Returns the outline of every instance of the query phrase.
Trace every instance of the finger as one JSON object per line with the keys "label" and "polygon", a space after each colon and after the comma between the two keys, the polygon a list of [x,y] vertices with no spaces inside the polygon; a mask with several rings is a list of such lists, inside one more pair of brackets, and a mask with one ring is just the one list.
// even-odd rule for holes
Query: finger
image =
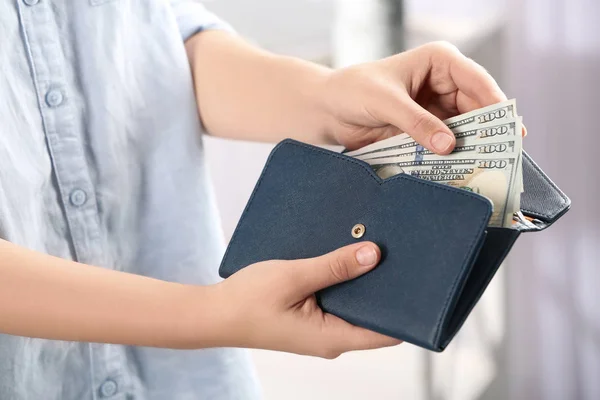
{"label": "finger", "polygon": [[455,105],[459,114],[455,115],[466,113],[484,107],[479,101],[472,98],[467,95],[463,92],[457,91],[455,98]]}
{"label": "finger", "polygon": [[524,126],[526,125],[522,125],[522,136],[525,137],[527,136],[528,132],[526,127]]}
{"label": "finger", "polygon": [[447,63],[451,77],[458,89],[469,97],[476,100],[483,107],[503,101],[507,99],[506,95],[502,91],[493,77],[480,65],[471,59],[465,56],[455,47],[450,45],[446,45],[444,50],[434,52],[432,58],[432,63]]}
{"label": "finger", "polygon": [[322,256],[310,259],[296,260],[291,262],[292,273],[295,279],[298,283],[299,293],[299,298],[304,298],[324,288],[349,280],[353,279],[373,269],[380,259],[381,255],[379,248],[373,242],[363,242],[341,248]]}
{"label": "finger", "polygon": [[348,351],[375,349],[399,345],[402,341],[379,333],[355,326],[331,314],[325,314],[325,323],[321,330],[326,336],[326,346],[334,353],[333,357]]}
{"label": "finger", "polygon": [[406,94],[398,94],[396,101],[390,102],[384,102],[379,106],[382,117],[385,121],[394,125],[411,136],[419,143],[430,150],[438,154],[447,154],[451,152],[455,144],[455,136],[443,122],[418,104]]}

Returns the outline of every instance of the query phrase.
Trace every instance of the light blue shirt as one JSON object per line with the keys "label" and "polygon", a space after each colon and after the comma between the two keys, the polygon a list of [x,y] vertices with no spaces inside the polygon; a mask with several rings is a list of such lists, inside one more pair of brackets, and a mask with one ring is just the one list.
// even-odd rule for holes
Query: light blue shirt
{"label": "light blue shirt", "polygon": [[[193,0],[0,0],[0,237],[28,248],[81,262],[185,283],[208,284],[218,281],[217,269],[223,250],[222,236],[205,166],[199,121],[191,76],[183,40],[203,29],[228,29],[226,25]],[[237,349],[178,351],[97,344],[61,342],[0,335],[0,400],[170,400],[213,399],[252,400],[261,397],[247,353]]]}

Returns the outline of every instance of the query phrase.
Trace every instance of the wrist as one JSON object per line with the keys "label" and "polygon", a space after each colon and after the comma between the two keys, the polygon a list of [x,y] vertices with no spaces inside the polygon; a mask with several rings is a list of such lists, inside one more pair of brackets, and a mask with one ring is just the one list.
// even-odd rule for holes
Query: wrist
{"label": "wrist", "polygon": [[325,79],[320,83],[316,96],[321,115],[323,115],[321,130],[325,143],[335,145],[343,145],[338,138],[338,134],[340,130],[340,112],[344,106],[344,102],[348,100],[344,98],[346,90],[344,83],[340,84],[340,77],[339,70],[331,70]]}
{"label": "wrist", "polygon": [[191,285],[180,285],[180,294],[173,299],[172,314],[166,317],[166,325],[170,332],[173,345],[168,347],[191,349],[218,347],[227,347],[227,326],[230,320],[228,307],[225,307],[223,291],[220,284],[203,286]]}
{"label": "wrist", "polygon": [[315,127],[315,131],[318,137],[316,142],[323,144],[338,145],[339,143],[335,135],[335,125],[336,121],[334,109],[330,104],[331,90],[331,80],[335,73],[335,70],[323,67],[321,73],[315,80],[310,93],[310,100],[313,107],[313,114],[316,118]]}
{"label": "wrist", "polygon": [[287,92],[281,94],[291,101],[286,105],[289,111],[285,112],[285,121],[289,132],[288,136],[316,144],[337,144],[330,129],[333,118],[327,102],[329,82],[334,70],[326,66],[289,56],[272,56],[274,71],[286,71],[281,77],[282,81],[279,86],[289,85]]}

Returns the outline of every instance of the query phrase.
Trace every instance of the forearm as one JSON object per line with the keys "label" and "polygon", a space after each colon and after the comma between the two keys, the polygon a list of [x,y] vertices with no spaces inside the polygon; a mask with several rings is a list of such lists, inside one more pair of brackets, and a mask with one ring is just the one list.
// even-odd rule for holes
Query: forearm
{"label": "forearm", "polygon": [[186,42],[186,46],[194,78],[197,101],[204,126],[210,134],[222,137],[273,142],[289,137],[313,143],[335,143],[325,127],[329,117],[320,101],[320,91],[331,70],[313,63],[289,57],[277,56],[253,47],[234,35],[218,31],[207,31],[196,35]]}
{"label": "forearm", "polygon": [[209,305],[211,288],[206,287],[193,287],[85,265],[27,250],[0,239],[0,332],[16,335],[75,341],[100,342],[178,348],[214,346],[218,325]]}

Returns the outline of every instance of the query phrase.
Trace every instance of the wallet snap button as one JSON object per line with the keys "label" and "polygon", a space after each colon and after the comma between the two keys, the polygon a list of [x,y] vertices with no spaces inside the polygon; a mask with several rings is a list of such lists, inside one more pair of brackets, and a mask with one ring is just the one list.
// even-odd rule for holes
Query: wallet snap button
{"label": "wallet snap button", "polygon": [[364,234],[366,229],[364,225],[362,224],[356,224],[352,229],[351,233],[353,237],[357,239],[362,237]]}

